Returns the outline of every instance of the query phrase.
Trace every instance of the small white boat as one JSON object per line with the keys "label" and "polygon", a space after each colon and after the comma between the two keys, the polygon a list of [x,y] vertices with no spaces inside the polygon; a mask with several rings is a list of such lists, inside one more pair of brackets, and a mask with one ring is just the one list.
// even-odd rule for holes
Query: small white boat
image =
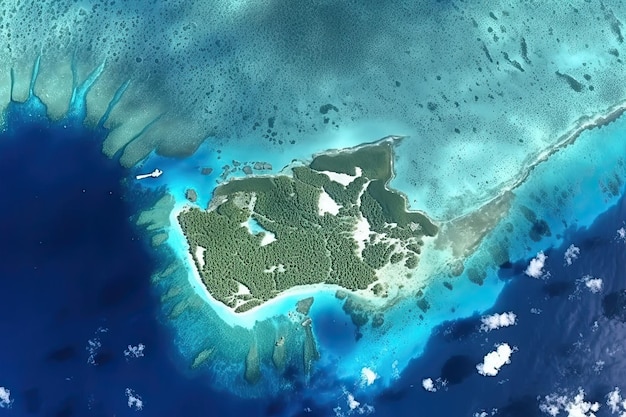
{"label": "small white boat", "polygon": [[148,174],[141,174],[136,176],[137,181],[138,180],[148,178],[156,178],[162,175],[163,173],[163,171],[162,171],[157,168],[152,172]]}

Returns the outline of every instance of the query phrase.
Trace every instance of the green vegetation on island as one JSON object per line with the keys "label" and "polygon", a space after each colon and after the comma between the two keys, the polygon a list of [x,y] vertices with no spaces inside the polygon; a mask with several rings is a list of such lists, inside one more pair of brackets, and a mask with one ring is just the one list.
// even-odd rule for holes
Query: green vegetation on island
{"label": "green vegetation on island", "polygon": [[[389,139],[353,150],[317,156],[310,165],[292,168],[292,176],[282,175],[234,179],[216,188],[208,210],[193,208],[182,211],[178,218],[203,282],[213,297],[240,312],[253,308],[294,286],[320,283],[335,284],[350,290],[363,290],[383,278],[377,272],[391,263],[411,269],[416,267],[423,236],[433,236],[438,229],[424,214],[406,211],[406,201],[401,195],[388,189],[387,185],[392,176],[392,146]],[[329,171],[354,176],[349,184],[343,185],[320,171]],[[248,226],[250,221],[255,222],[264,230],[255,234]],[[336,215],[326,209],[329,199],[336,210]],[[364,222],[369,229],[362,242]]]}

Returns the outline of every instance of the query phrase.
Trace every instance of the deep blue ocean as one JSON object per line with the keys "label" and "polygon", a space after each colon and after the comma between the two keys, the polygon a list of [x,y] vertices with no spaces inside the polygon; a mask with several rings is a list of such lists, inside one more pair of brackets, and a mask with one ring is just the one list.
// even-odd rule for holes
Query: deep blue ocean
{"label": "deep blue ocean", "polygon": [[[0,409],[0,416],[127,416],[141,414],[151,416],[329,416],[369,414],[379,416],[500,416],[529,417],[545,415],[546,395],[561,394],[565,405],[583,388],[586,400],[602,404],[597,415],[611,415],[605,396],[622,382],[626,388],[624,353],[626,297],[619,292],[625,288],[626,244],[617,233],[626,219],[626,202],[622,197],[588,228],[568,227],[563,246],[545,249],[549,279],[532,279],[523,273],[534,255],[501,264],[497,277],[507,284],[493,309],[470,318],[442,324],[428,341],[424,354],[413,361],[390,387],[364,394],[358,400],[373,406],[369,409],[346,407],[345,390],[337,389],[334,401],[319,401],[315,391],[299,386],[273,398],[245,400],[213,387],[215,380],[190,372],[173,342],[175,335],[161,311],[159,298],[149,277],[164,262],[150,245],[146,233],[134,226],[133,215],[154,203],[165,191],[140,189],[131,184],[131,172],[101,154],[101,144],[106,132],[89,130],[69,120],[52,123],[33,112],[31,105],[12,105],[8,115],[8,130],[0,135],[0,325],[0,386],[10,390],[10,403]],[[330,316],[316,328],[319,342],[329,344],[343,339],[352,344],[355,330],[345,317]],[[479,375],[475,367],[496,344],[505,342],[514,348],[510,364],[504,365],[496,378]],[[518,325],[481,333],[481,314],[515,311]],[[603,279],[601,292],[592,293],[584,282],[585,275]],[[564,263],[564,252],[573,243],[581,252],[571,265]],[[433,377],[436,393],[425,390],[421,383],[425,377]],[[315,380],[327,379],[333,388],[332,368],[325,368],[326,376],[316,373]]]}
{"label": "deep blue ocean", "polygon": [[[79,416],[115,416],[136,415],[135,407],[129,408],[127,391],[144,402],[143,412],[148,415],[169,416],[234,415],[254,415],[257,405],[233,398],[231,402],[224,393],[214,394],[204,386],[186,378],[178,363],[172,333],[159,320],[159,304],[150,282],[150,274],[157,267],[158,259],[138,229],[131,224],[131,216],[143,207],[148,207],[159,197],[158,193],[147,195],[125,187],[124,180],[130,173],[101,154],[102,132],[94,132],[67,121],[50,124],[45,118],[29,117],[30,107],[15,105],[9,113],[8,131],[0,135],[0,186],[3,203],[0,207],[1,254],[0,259],[0,373],[13,401],[10,408],[0,408],[2,415]],[[140,344],[146,346],[142,357],[127,357],[123,351]]]}

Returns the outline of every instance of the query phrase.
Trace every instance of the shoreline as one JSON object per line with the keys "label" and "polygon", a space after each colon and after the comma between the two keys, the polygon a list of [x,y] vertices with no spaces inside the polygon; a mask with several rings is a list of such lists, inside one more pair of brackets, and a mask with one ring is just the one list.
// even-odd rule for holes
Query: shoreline
{"label": "shoreline", "polygon": [[[296,311],[296,303],[303,298],[320,296],[322,294],[334,298],[337,291],[344,291],[364,304],[372,311],[387,309],[425,285],[436,270],[436,265],[432,265],[428,256],[423,256],[413,273],[425,279],[407,279],[404,274],[392,277],[383,283],[387,282],[391,291],[387,298],[375,295],[368,289],[354,291],[335,284],[320,283],[294,286],[280,293],[259,305],[240,313],[236,313],[234,309],[214,298],[202,280],[189,246],[177,220],[178,214],[194,206],[190,203],[181,201],[175,206],[170,215],[171,228],[170,233],[170,238],[167,243],[178,256],[184,255],[183,263],[187,270],[188,281],[195,293],[208,303],[223,321],[232,326],[239,326],[249,328],[253,327],[256,322],[279,315],[284,315]],[[426,238],[426,246],[431,246],[429,251],[442,252],[433,247],[435,238]],[[415,285],[407,285],[411,280]]]}
{"label": "shoreline", "polygon": [[388,180],[384,183],[384,188],[388,191],[399,195],[404,201],[404,211],[408,213],[413,213],[422,215],[433,225],[439,229],[443,223],[431,217],[427,212],[417,209],[411,209],[408,195],[402,191],[391,186],[391,182],[396,178],[395,161],[395,146],[405,139],[409,137],[408,135],[388,135],[373,141],[361,143],[355,146],[344,148],[331,148],[318,152],[312,153],[310,157],[303,159],[294,159],[275,173],[252,174],[243,176],[232,176],[221,181],[217,184],[216,188],[234,181],[243,180],[247,178],[263,178],[274,177],[280,175],[284,175],[292,178],[291,168],[298,166],[308,166],[316,158],[320,156],[332,156],[346,153],[355,152],[363,148],[374,146],[384,143],[389,143],[391,147],[390,167],[391,175]]}
{"label": "shoreline", "polygon": [[[252,328],[256,322],[282,314],[286,314],[296,311],[296,303],[303,298],[319,296],[322,292],[334,298],[337,290],[343,290],[365,302],[373,307],[378,305],[377,301],[380,297],[375,296],[367,297],[365,293],[351,291],[335,284],[329,284],[323,283],[293,286],[259,305],[241,313],[236,313],[233,308],[229,307],[213,297],[202,280],[181,228],[176,217],[183,211],[193,206],[187,202],[179,202],[171,212],[170,217],[172,232],[176,234],[176,240],[180,239],[181,245],[177,245],[171,241],[167,243],[177,255],[182,255],[178,250],[185,250],[184,264],[188,272],[188,281],[195,293],[208,303],[223,321],[232,326],[238,326]],[[293,303],[287,304],[290,299]]]}
{"label": "shoreline", "polygon": [[[275,304],[280,304],[287,299],[294,298],[294,306],[297,301],[296,297],[311,296],[323,292],[333,294],[340,290],[345,291],[365,304],[373,310],[380,310],[394,304],[401,297],[410,292],[402,291],[404,284],[397,285],[405,280],[406,270],[401,274],[397,273],[385,280],[382,276],[366,289],[360,290],[348,289],[336,284],[317,283],[292,287],[263,302],[259,305],[243,312],[237,314],[234,308],[228,306],[212,297],[210,292],[202,281],[198,266],[189,248],[177,218],[180,213],[196,205],[187,201],[181,201],[173,211],[170,217],[171,223],[175,223],[177,236],[184,245],[187,258],[187,264],[192,270],[193,279],[189,281],[201,297],[232,317],[236,317],[238,321],[257,314],[264,309],[275,310]],[[319,156],[326,155],[336,155],[355,152],[361,149],[388,143],[390,177],[384,183],[385,190],[401,195],[404,205],[403,210],[408,213],[417,213],[422,215],[439,231],[439,225],[434,222],[422,211],[408,210],[408,197],[403,193],[388,186],[396,175],[394,160],[395,155],[394,146],[408,136],[389,135],[377,140],[359,144],[353,147],[332,149],[314,153],[307,160],[295,159],[277,173],[266,173],[232,177],[219,183],[216,187],[247,178],[261,178],[274,177],[278,175],[293,176],[289,169],[295,166],[306,166]],[[384,285],[393,295],[389,298],[376,295],[371,292],[371,287],[377,283]],[[384,268],[384,272],[390,272],[388,268]],[[212,205],[209,201],[209,210]],[[416,289],[409,285],[411,290]]]}

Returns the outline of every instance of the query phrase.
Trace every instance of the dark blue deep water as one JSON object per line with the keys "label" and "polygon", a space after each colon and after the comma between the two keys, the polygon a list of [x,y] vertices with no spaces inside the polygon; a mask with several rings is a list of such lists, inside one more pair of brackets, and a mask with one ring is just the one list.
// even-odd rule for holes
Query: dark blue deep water
{"label": "dark blue deep water", "polygon": [[[8,131],[0,135],[0,358],[0,385],[11,390],[11,408],[0,408],[0,416],[121,416],[142,414],[152,416],[321,416],[352,415],[340,390],[336,398],[317,405],[316,394],[303,387],[277,399],[243,400],[210,389],[210,379],[188,372],[188,363],[181,361],[172,340],[174,336],[164,319],[149,276],[164,262],[149,244],[144,232],[133,225],[133,215],[157,201],[160,192],[128,189],[129,172],[100,154],[104,132],[93,132],[67,121],[51,124],[45,118],[27,117],[33,109],[22,105],[10,108]],[[547,394],[558,393],[571,397],[581,387],[588,399],[603,404],[598,415],[610,415],[605,395],[621,382],[626,386],[624,358],[626,309],[625,281],[626,244],[615,235],[626,219],[626,202],[623,198],[588,229],[569,229],[563,247],[546,249],[549,279],[533,279],[522,274],[531,258],[503,263],[498,276],[508,284],[490,313],[516,312],[519,324],[488,333],[480,332],[480,315],[442,325],[432,337],[423,356],[416,359],[390,388],[362,400],[374,406],[373,416],[488,416],[530,417],[544,415],[539,409]],[[475,366],[495,344],[504,342],[516,347],[511,364],[504,366],[496,378],[478,375]],[[347,325],[345,335],[334,325],[324,334],[325,323],[319,323],[319,341],[326,346],[343,339],[354,342],[354,330]],[[580,279],[587,275],[603,279],[603,291],[592,294]],[[580,248],[580,256],[571,266],[564,265],[563,254],[571,242]],[[421,385],[425,376],[448,381],[435,392],[426,392]],[[126,357],[124,351],[143,343],[143,357]],[[130,395],[143,400],[143,411],[127,404]],[[332,409],[339,403],[344,404],[341,411]]]}
{"label": "dark blue deep water", "polygon": [[[626,385],[626,364],[624,360],[626,348],[626,242],[616,234],[626,219],[626,201],[622,195],[618,203],[597,218],[589,229],[569,229],[563,246],[545,251],[548,258],[544,268],[551,273],[546,279],[534,279],[523,274],[531,258],[505,264],[500,268],[499,276],[508,283],[494,307],[485,314],[513,311],[517,314],[517,325],[486,333],[480,331],[480,316],[444,323],[430,340],[426,352],[407,369],[396,386],[385,391],[376,401],[378,415],[445,416],[488,416],[524,417],[547,416],[540,408],[549,394],[558,394],[570,400],[583,388],[585,401],[598,402],[601,410],[595,416],[613,415],[606,404],[608,393],[618,386],[623,392]],[[495,344],[503,342],[519,348],[512,356],[510,364],[504,366],[495,378],[478,375],[475,366]],[[449,382],[434,393],[425,391],[420,384],[424,376],[441,377]],[[598,293],[592,293],[581,279],[586,276],[603,279],[603,289]],[[580,255],[570,266],[564,262],[564,254],[570,243],[580,248]],[[560,410],[559,416],[580,416]]]}
{"label": "dark blue deep water", "polygon": [[[100,153],[103,135],[66,122],[51,124],[45,120],[25,116],[31,112],[27,106],[13,106],[9,115],[8,131],[0,135],[0,326],[0,385],[11,390],[12,408],[0,408],[0,414],[16,416],[29,415],[68,417],[73,416],[113,416],[136,415],[137,411],[127,406],[127,388],[144,401],[142,413],[152,416],[205,416],[208,409],[215,415],[249,415],[251,404],[240,401],[224,401],[224,393],[214,394],[201,383],[186,377],[175,352],[168,327],[157,320],[160,316],[158,300],[151,287],[150,276],[157,266],[157,259],[141,232],[130,221],[138,210],[153,203],[159,195],[142,195],[125,188],[125,179],[129,174],[117,161],[107,159]],[[123,351],[140,343],[145,345],[143,358],[126,358]]]}

